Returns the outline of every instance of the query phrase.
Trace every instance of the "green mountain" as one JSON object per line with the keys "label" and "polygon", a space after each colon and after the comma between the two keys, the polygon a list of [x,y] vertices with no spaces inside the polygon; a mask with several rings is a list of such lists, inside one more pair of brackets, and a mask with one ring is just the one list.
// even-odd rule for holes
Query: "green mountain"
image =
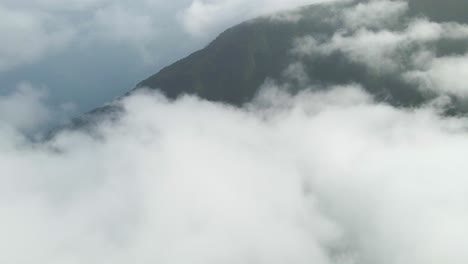
{"label": "green mountain", "polygon": [[225,102],[238,105],[250,101],[267,77],[274,78],[279,77],[291,60],[289,52],[294,38],[311,32],[325,34],[331,29],[321,21],[331,11],[329,6],[312,6],[300,11],[308,15],[305,19],[301,19],[299,23],[284,23],[280,21],[273,21],[269,17],[261,18],[246,22],[225,31],[205,48],[165,68],[158,73],[140,83],[137,87],[147,87],[160,90],[169,97],[173,98],[185,93],[194,94],[209,100]]}
{"label": "green mountain", "polygon": [[[338,23],[330,23],[329,18],[339,16],[340,10],[355,6],[357,2],[338,3],[313,5],[276,15],[280,17],[268,16],[248,21],[227,30],[205,48],[169,66],[138,84],[136,89],[143,87],[160,90],[170,98],[175,98],[183,94],[195,94],[205,99],[239,105],[249,101],[253,98],[267,78],[280,81],[284,78],[284,71],[294,60],[291,50],[296,39],[308,35],[318,39],[327,39],[346,25]],[[381,100],[397,105],[409,106],[420,105],[436,95],[422,92],[411,84],[392,74],[376,75],[370,72],[366,66],[349,59],[345,54],[335,52],[324,56],[316,56],[302,61],[306,73],[310,78],[310,84],[324,87],[331,85],[358,83]],[[434,21],[442,22],[453,21],[467,23],[468,19],[463,10],[468,10],[468,1],[460,0],[439,1],[435,0],[410,0],[409,11],[401,18],[402,22],[415,17],[425,16]],[[451,45],[440,40],[439,56],[453,52]],[[300,17],[297,21],[289,22],[280,18],[287,15]],[[466,46],[464,42],[459,53],[466,52]],[[293,91],[302,88],[296,85],[289,88]],[[450,48],[444,51],[444,47]]]}
{"label": "green mountain", "polygon": [[[217,101],[239,106],[252,100],[266,80],[272,80],[293,93],[309,87],[317,87],[324,89],[331,86],[356,83],[375,96],[376,100],[386,102],[396,106],[411,107],[424,104],[437,97],[435,93],[418,89],[417,84],[411,83],[401,78],[401,72],[377,73],[363,63],[352,59],[345,52],[337,51],[315,56],[306,56],[300,59],[300,63],[307,78],[307,84],[288,79],[284,72],[297,61],[297,56],[292,52],[297,39],[306,36],[310,36],[319,41],[330,41],[335,34],[342,31],[347,25],[339,19],[334,22],[330,21],[343,15],[341,11],[369,1],[365,0],[357,0],[313,5],[254,19],[228,29],[203,49],[196,52],[185,58],[178,61],[138,84],[128,95],[145,87],[158,90],[170,98],[174,99],[184,94],[192,94],[211,101]],[[395,24],[388,26],[395,31],[402,31],[407,26],[406,22],[416,18],[425,18],[430,21],[468,23],[468,17],[465,13],[468,8],[468,0],[409,0],[407,12],[402,15]],[[460,40],[438,40],[427,47],[439,56],[468,53],[467,39]],[[118,115],[120,109],[114,103],[95,110],[75,120],[71,127],[83,127],[99,122],[101,116]],[[467,113],[467,103],[453,95],[453,102],[447,113],[452,114]],[[405,68],[411,63],[407,58],[412,54],[402,53],[399,66]],[[416,44],[409,47],[409,52],[420,47]]]}

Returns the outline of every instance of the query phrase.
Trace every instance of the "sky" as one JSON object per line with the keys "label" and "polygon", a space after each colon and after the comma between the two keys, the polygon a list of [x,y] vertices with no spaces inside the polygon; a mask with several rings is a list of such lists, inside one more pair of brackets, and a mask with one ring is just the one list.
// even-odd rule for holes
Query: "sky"
{"label": "sky", "polygon": [[263,14],[326,0],[265,0],[257,1],[235,0],[176,0],[172,1],[150,0],[119,0],[115,1],[103,0],[74,0],[68,1],[46,0],[0,0],[0,35],[2,39],[0,46],[0,95],[9,95],[25,83],[47,94],[47,102],[58,111],[70,116],[89,111],[120,96],[134,87],[139,82],[157,72],[162,68],[205,46],[217,35],[229,27],[248,19]]}
{"label": "sky", "polygon": [[[376,0],[365,4],[350,5],[327,19],[327,23],[348,23],[325,39],[306,36],[296,39],[289,52],[297,58],[284,70],[284,79],[265,81],[255,99],[240,108],[187,95],[173,101],[154,90],[141,90],[113,104],[123,109],[117,119],[104,116],[89,130],[62,130],[45,142],[32,141],[27,134],[51,120],[63,119],[64,112],[75,110],[73,104],[63,104],[61,113],[50,103],[51,89],[25,80],[20,81],[13,90],[0,98],[0,263],[30,264],[43,263],[58,264],[97,263],[220,264],[311,264],[416,264],[467,264],[466,239],[468,232],[468,185],[466,157],[468,153],[468,119],[465,115],[450,116],[443,114],[452,97],[466,99],[467,54],[458,52],[439,54],[433,45],[441,40],[467,41],[468,25],[454,22],[438,22],[422,17],[400,20],[409,9],[405,1]],[[419,91],[437,94],[435,99],[417,107],[397,107],[378,100],[359,83],[317,87],[301,65],[303,60],[327,55],[336,51],[365,67],[375,76],[391,74],[416,85]],[[65,13],[83,10],[98,3],[93,1],[71,1],[69,7],[58,1],[44,0],[25,5],[5,1],[7,8],[47,8]],[[189,6],[195,14],[206,7],[211,12],[249,7],[251,2],[236,1],[231,2],[216,1],[204,6],[201,1]],[[18,67],[26,62],[17,55],[3,64]],[[296,94],[289,94],[285,87],[298,84],[306,88]],[[183,34],[200,34],[199,26],[195,26]],[[198,22],[204,28],[209,19],[203,15]]]}

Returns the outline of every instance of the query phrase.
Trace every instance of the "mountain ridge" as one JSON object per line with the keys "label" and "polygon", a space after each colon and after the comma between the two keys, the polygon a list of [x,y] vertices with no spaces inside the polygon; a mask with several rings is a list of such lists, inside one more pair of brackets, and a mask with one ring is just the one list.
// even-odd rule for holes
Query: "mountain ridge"
{"label": "mountain ridge", "polygon": [[[336,16],[338,11],[371,1],[362,0],[314,4],[253,19],[227,29],[205,47],[177,61],[137,84],[135,88],[122,97],[123,98],[143,88],[158,90],[170,99],[175,99],[184,94],[196,95],[205,100],[227,103],[236,106],[241,106],[254,98],[265,81],[271,79],[279,83],[284,82],[286,69],[295,62],[291,51],[296,39],[305,36],[312,36],[318,40],[330,38],[345,25],[328,23],[330,18]],[[327,55],[304,59],[301,63],[310,80],[306,86],[297,85],[287,86],[291,93],[311,87],[323,87],[358,83],[378,101],[401,107],[415,107],[428,103],[438,96],[430,91],[422,91],[412,84],[390,75],[372,73],[366,66],[349,59],[343,52],[337,51]],[[468,19],[457,12],[452,16],[451,10],[467,6],[468,2],[464,3],[456,0],[448,0],[443,3],[433,0],[412,0],[408,2],[408,10],[399,23],[418,17],[427,17],[430,21],[468,23]],[[114,103],[94,110],[75,120],[73,127],[80,127],[91,123],[97,123],[100,118],[110,113],[119,113]],[[448,108],[446,112],[450,114],[466,113],[466,102],[451,96],[455,106]],[[444,42],[438,44],[438,52],[442,55],[452,52],[452,50],[444,51],[444,47],[452,45]],[[463,44],[460,53],[467,52],[467,48]],[[291,22],[288,17],[292,17]]]}

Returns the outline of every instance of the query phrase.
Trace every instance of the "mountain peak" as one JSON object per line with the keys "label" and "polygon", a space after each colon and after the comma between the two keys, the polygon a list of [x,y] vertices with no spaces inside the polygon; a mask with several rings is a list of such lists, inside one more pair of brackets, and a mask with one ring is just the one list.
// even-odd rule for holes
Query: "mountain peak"
{"label": "mountain peak", "polygon": [[[365,61],[366,53],[376,58],[372,52],[394,52],[390,50],[375,51],[380,48],[399,49],[403,53],[415,53],[420,52],[411,45],[426,45],[435,50],[438,56],[449,55],[457,45],[457,40],[442,37],[429,41],[417,39],[416,32],[409,32],[417,21],[426,21],[429,28],[432,20],[441,23],[448,21],[467,22],[466,18],[459,17],[457,12],[451,12],[454,8],[467,5],[453,0],[446,2],[431,1],[429,5],[426,0],[406,1],[341,1],[323,4],[316,4],[254,19],[228,29],[206,47],[167,67],[137,85],[137,89],[144,87],[158,90],[170,98],[176,98],[183,94],[192,94],[208,100],[240,105],[253,99],[264,82],[269,79],[282,83],[292,84],[287,72],[295,67],[302,71],[309,81],[305,84],[284,85],[292,92],[311,87],[322,87],[358,83],[379,100],[395,105],[412,106],[419,105],[439,96],[430,90],[422,91],[419,87],[420,83],[410,82],[402,77],[411,66],[409,62],[403,58],[395,58],[396,69],[382,70],[376,60],[376,66],[370,65]],[[312,56],[297,56],[294,52],[296,43],[308,37],[322,46],[322,52],[317,52]],[[389,47],[393,43],[383,43],[382,34],[389,34],[390,37],[411,39],[410,34],[415,34],[411,44],[406,43],[407,47]],[[466,47],[462,46],[458,53],[466,52]],[[356,41],[369,41],[368,47],[364,44]],[[382,10],[386,11],[384,16],[379,15]]]}

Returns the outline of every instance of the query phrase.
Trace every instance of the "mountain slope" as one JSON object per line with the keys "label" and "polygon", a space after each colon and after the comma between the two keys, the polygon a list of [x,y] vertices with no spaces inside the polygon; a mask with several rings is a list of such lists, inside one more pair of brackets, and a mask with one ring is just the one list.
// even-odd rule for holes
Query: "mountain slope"
{"label": "mountain slope", "polygon": [[265,17],[246,22],[227,30],[205,48],[165,68],[158,73],[141,82],[137,87],[147,87],[161,90],[166,96],[173,98],[185,93],[197,95],[208,100],[221,101],[237,105],[251,100],[267,77],[274,78],[280,77],[282,72],[287,67],[291,60],[289,50],[295,37],[312,32],[323,35],[330,31],[330,27],[322,21],[335,7],[331,5],[317,5],[305,8],[299,12],[307,15],[297,23],[290,23],[279,18]]}
{"label": "mountain slope", "polygon": [[196,52],[188,57],[164,69],[157,74],[140,83],[138,87],[147,87],[160,89],[168,96],[173,98],[183,93],[189,93],[196,94],[209,100],[222,101],[235,104],[240,104],[251,99],[260,85],[264,82],[265,77],[277,77],[288,64],[288,55],[287,51],[290,47],[291,41],[301,28],[297,25],[290,23],[272,22],[267,18],[247,22],[227,30],[203,50]]}
{"label": "mountain slope", "polygon": [[[205,99],[239,105],[249,101],[253,98],[268,77],[281,82],[284,78],[284,72],[295,59],[291,52],[296,39],[308,35],[318,39],[329,39],[347,25],[342,22],[330,23],[330,18],[339,17],[342,9],[353,8],[357,3],[349,3],[317,4],[274,16],[263,17],[246,22],[227,30],[205,48],[169,66],[138,84],[136,89],[147,87],[160,90],[168,97],[175,98],[182,94],[195,94]],[[425,102],[437,96],[428,92],[423,92],[414,85],[392,74],[383,74],[377,75],[369,70],[366,66],[349,58],[346,54],[339,51],[328,54],[305,59],[301,62],[310,80],[310,84],[318,86],[339,85],[353,83],[359,83],[377,98],[395,105],[414,106]],[[431,20],[443,22],[448,21],[467,22],[468,18],[455,11],[466,6],[468,2],[454,0],[444,1],[413,0],[409,2],[409,9],[401,18],[402,22],[422,16],[427,16]],[[440,55],[449,54],[453,50],[444,51],[443,47],[451,46],[441,40],[438,44]],[[294,91],[304,87],[294,86],[289,88]],[[402,30],[402,25],[395,25],[394,29]],[[288,16],[298,18],[288,22]],[[461,53],[466,52],[466,47],[462,45]]]}
{"label": "mountain slope", "polygon": [[[128,95],[143,88],[156,89],[172,99],[185,94],[191,94],[210,101],[217,101],[239,106],[252,100],[265,82],[269,80],[292,93],[305,89],[330,89],[337,85],[357,84],[374,96],[376,100],[397,106],[412,107],[429,103],[443,95],[451,100],[444,111],[450,114],[465,114],[468,110],[465,97],[456,93],[466,88],[456,82],[458,69],[442,69],[442,73],[451,76],[442,78],[431,76],[431,70],[438,70],[445,60],[450,60],[465,56],[468,52],[468,29],[462,25],[468,24],[468,17],[462,12],[468,8],[468,2],[461,0],[411,0],[407,2],[400,0],[359,0],[310,5],[297,9],[254,19],[228,29],[206,47],[171,65],[138,84]],[[114,118],[120,112],[118,104],[111,104],[95,110],[75,120],[71,127],[80,128],[98,123],[109,115]],[[308,49],[304,54],[298,54],[297,49],[301,44]],[[447,88],[446,85],[458,85],[457,89]],[[465,75],[462,70],[458,75]]]}

